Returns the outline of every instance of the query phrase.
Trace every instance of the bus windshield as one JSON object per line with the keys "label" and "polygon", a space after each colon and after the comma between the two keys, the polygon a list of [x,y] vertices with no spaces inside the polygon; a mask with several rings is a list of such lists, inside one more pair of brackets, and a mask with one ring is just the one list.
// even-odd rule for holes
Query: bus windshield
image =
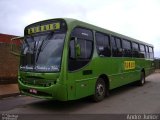
{"label": "bus windshield", "polygon": [[44,72],[56,72],[60,71],[61,60],[63,48],[65,33],[55,33],[52,31],[47,33],[32,36],[26,37],[23,44],[21,50],[20,70],[22,71],[27,71]]}

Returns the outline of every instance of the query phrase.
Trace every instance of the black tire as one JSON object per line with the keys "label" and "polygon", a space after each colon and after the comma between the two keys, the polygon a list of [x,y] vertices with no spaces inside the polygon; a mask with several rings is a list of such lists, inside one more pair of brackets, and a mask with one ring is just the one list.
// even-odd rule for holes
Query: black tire
{"label": "black tire", "polygon": [[99,78],[96,83],[95,88],[95,94],[94,92],[93,98],[94,102],[97,102],[101,101],[105,98],[106,94],[106,93],[109,94],[106,92],[106,86],[104,80],[101,78]]}
{"label": "black tire", "polygon": [[145,73],[143,72],[141,72],[141,78],[137,83],[138,86],[143,86],[145,83]]}

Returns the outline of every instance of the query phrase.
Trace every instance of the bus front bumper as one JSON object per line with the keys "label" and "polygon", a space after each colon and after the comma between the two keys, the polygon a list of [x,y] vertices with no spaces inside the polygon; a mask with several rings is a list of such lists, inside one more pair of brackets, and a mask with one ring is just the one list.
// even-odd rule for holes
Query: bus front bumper
{"label": "bus front bumper", "polygon": [[20,80],[18,80],[20,93],[24,94],[28,96],[37,97],[35,98],[50,99],[63,101],[67,101],[67,90],[66,85],[58,84],[59,83],[50,86],[48,87],[38,87],[36,86],[23,84]]}

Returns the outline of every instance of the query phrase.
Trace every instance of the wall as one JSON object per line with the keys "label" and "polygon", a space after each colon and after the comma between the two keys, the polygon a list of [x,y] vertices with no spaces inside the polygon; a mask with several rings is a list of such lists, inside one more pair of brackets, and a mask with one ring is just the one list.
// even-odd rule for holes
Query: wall
{"label": "wall", "polygon": [[16,83],[17,81],[17,75],[19,63],[19,57],[16,56],[10,53],[10,40],[12,37],[16,37],[14,36],[4,34],[0,34],[0,84],[7,83]]}

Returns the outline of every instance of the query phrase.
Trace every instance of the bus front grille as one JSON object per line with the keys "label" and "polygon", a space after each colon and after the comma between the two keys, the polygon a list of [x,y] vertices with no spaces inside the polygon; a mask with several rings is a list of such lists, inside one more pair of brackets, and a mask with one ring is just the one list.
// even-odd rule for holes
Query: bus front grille
{"label": "bus front grille", "polygon": [[53,80],[37,79],[31,79],[27,78],[29,79],[22,79],[20,80],[23,84],[28,85],[30,85],[40,87],[49,87],[55,83]]}

